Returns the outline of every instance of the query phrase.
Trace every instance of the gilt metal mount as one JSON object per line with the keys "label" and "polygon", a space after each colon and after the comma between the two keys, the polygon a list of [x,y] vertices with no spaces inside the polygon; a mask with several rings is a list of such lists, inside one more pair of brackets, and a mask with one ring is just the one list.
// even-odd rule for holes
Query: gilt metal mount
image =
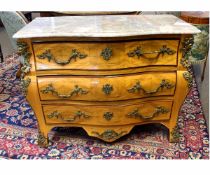
{"label": "gilt metal mount", "polygon": [[190,60],[189,62],[189,57],[191,49],[193,45],[194,41],[193,37],[186,37],[182,43],[182,47],[181,49],[182,53],[182,57],[180,61],[180,62],[183,66],[184,67],[185,67],[188,71],[191,65]]}
{"label": "gilt metal mount", "polygon": [[104,114],[104,118],[108,121],[110,121],[112,119],[113,115],[113,113],[111,112],[105,112]]}
{"label": "gilt metal mount", "polygon": [[25,78],[21,79],[21,89],[24,95],[25,96],[26,96],[28,91],[28,87],[30,84],[31,83],[31,79],[29,78],[27,78],[23,79]]}
{"label": "gilt metal mount", "polygon": [[185,72],[184,71],[183,76],[188,82],[188,86],[190,89],[193,85],[193,76],[189,73],[191,72]]}
{"label": "gilt metal mount", "polygon": [[48,49],[48,50],[45,51],[41,54],[36,56],[40,59],[46,59],[50,62],[52,60],[54,60],[54,62],[60,65],[65,65],[69,64],[72,60],[76,61],[77,58],[83,59],[83,58],[87,57],[87,54],[83,54],[78,51],[79,50],[73,49],[72,50],[70,57],[65,61],[62,60],[62,61],[57,58],[55,58],[51,52],[52,51]]}
{"label": "gilt metal mount", "polygon": [[163,55],[165,54],[172,55],[177,52],[169,48],[165,45],[163,45],[160,49],[156,51],[146,52],[143,51],[140,46],[137,46],[134,50],[127,53],[128,56],[131,57],[137,56],[139,58],[144,55],[147,54],[153,54],[157,53],[158,55],[162,54]]}
{"label": "gilt metal mount", "polygon": [[41,90],[41,93],[46,94],[51,93],[51,94],[60,98],[69,98],[75,95],[82,94],[87,94],[88,92],[87,90],[83,90],[82,88],[77,85],[75,85],[74,89],[68,94],[61,94],[54,88],[52,84],[48,84],[48,86],[44,89]]}
{"label": "gilt metal mount", "polygon": [[26,74],[30,72],[31,66],[30,62],[30,58],[32,54],[29,51],[29,47],[27,43],[25,42],[17,42],[17,46],[18,54],[24,57],[23,66],[21,68],[21,79],[23,79]]}
{"label": "gilt metal mount", "polygon": [[28,89],[27,91],[29,84],[30,86],[31,79],[29,78],[24,78],[26,74],[30,72],[31,66],[30,61],[31,53],[29,51],[29,47],[27,43],[25,42],[17,42],[17,46],[18,52],[19,55],[23,56],[24,60],[23,62],[23,66],[21,68],[20,83],[21,81],[21,89],[24,95],[26,96],[28,91]]}
{"label": "gilt metal mount", "polygon": [[133,93],[140,92],[141,89],[145,94],[151,94],[149,95],[157,93],[159,90],[164,88],[169,89],[174,88],[172,87],[176,86],[168,81],[169,80],[163,79],[160,83],[158,87],[154,90],[152,91],[148,91],[144,89],[141,85],[139,81],[137,82],[136,83],[132,88],[128,89],[129,94],[130,93]]}
{"label": "gilt metal mount", "polygon": [[103,59],[107,61],[110,60],[110,59],[112,55],[112,49],[110,48],[106,48],[102,50],[101,55],[103,58]]}
{"label": "gilt metal mount", "polygon": [[106,141],[110,141],[115,140],[121,137],[122,135],[128,133],[126,131],[122,131],[119,133],[118,133],[113,130],[108,130],[104,131],[104,132],[100,134],[97,132],[91,132],[94,134],[98,137]]}
{"label": "gilt metal mount", "polygon": [[90,116],[86,114],[84,113],[86,112],[76,111],[73,117],[64,118],[61,113],[56,110],[57,111],[54,111],[46,116],[51,119],[51,118],[55,118],[57,119],[59,118],[64,121],[71,122],[75,121],[78,117],[79,119],[83,117],[85,119],[89,118]]}
{"label": "gilt metal mount", "polygon": [[151,119],[160,114],[164,114],[169,112],[170,111],[166,108],[162,106],[157,106],[159,107],[156,107],[153,113],[151,114],[153,115],[147,116],[142,115],[139,111],[139,109],[135,109],[131,112],[126,115],[130,118],[134,118],[147,119]]}
{"label": "gilt metal mount", "polygon": [[49,143],[49,139],[46,137],[45,137],[43,133],[39,131],[38,138],[38,145],[44,147],[48,147]]}
{"label": "gilt metal mount", "polygon": [[113,90],[113,86],[109,84],[104,84],[106,85],[103,85],[102,91],[107,95],[111,94],[111,93]]}

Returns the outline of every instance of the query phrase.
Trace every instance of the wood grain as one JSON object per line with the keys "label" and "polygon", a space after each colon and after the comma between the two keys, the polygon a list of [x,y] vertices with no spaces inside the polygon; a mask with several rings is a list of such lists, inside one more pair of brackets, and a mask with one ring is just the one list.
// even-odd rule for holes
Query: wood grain
{"label": "wood grain", "polygon": [[[88,125],[103,125],[107,126],[118,125],[135,124],[140,122],[159,121],[169,120],[170,118],[170,113],[172,105],[172,101],[163,100],[161,101],[155,101],[143,102],[138,104],[126,105],[128,104],[123,105],[119,105],[105,106],[96,105],[93,107],[87,105],[85,106],[75,105],[65,106],[47,105],[43,105],[43,110],[45,117],[46,123],[50,124],[57,123],[74,123]],[[129,117],[128,114],[132,112],[136,109],[138,109],[140,114],[147,117],[152,115],[155,111],[157,106],[161,106],[169,110],[169,112],[164,114],[159,114],[154,117],[155,118],[148,119],[144,119],[140,117],[135,118],[133,117]],[[87,117],[87,118],[80,116],[82,117],[75,117],[78,111],[80,111],[88,116]],[[108,112],[113,114],[111,119],[109,120],[108,120],[103,116]],[[56,111],[60,114],[58,118],[56,117],[50,117],[48,116],[52,113]]]}
{"label": "wood grain", "polygon": [[[148,73],[144,73],[135,75],[117,76],[95,77],[86,76],[86,77],[82,76],[78,77],[73,76],[61,77],[63,76],[41,77],[38,78],[38,83],[40,98],[42,100],[57,100],[61,99],[68,100],[74,100],[97,101],[110,101],[131,99],[147,97],[167,95],[173,95],[175,90],[176,82],[176,73],[174,72],[169,73],[169,72],[165,73],[152,72]],[[66,95],[70,94],[74,90],[76,85],[83,89],[88,92],[85,94],[72,95],[71,97],[67,98],[62,98],[50,92],[46,94],[42,92],[49,86],[50,83],[59,94]],[[160,87],[160,85],[163,80],[167,80],[173,87],[169,89],[165,88],[160,88],[156,93],[146,94],[156,90]],[[138,81],[141,86],[146,92],[141,89],[140,91],[136,91],[132,93],[127,91],[135,86]],[[107,95],[103,90],[103,86],[108,85],[112,86],[113,90]]]}
{"label": "wood grain", "polygon": [[[59,70],[59,69],[63,70],[67,69],[80,70],[110,70],[141,67],[151,65],[177,65],[177,54],[169,55],[166,54],[162,55],[158,55],[157,53],[151,54],[146,54],[138,58],[137,56],[133,57],[128,57],[127,53],[133,50],[138,46],[140,46],[143,52],[148,52],[159,51],[162,46],[165,45],[172,50],[176,52],[178,48],[179,40],[154,40],[150,41],[146,40],[146,41],[118,42],[95,43],[93,42],[86,43],[86,42],[61,43],[43,43],[33,44],[34,52],[35,52],[36,64],[37,70]],[[52,60],[50,62],[46,59],[40,59],[36,56],[43,54],[46,50],[50,50],[53,55],[57,60],[64,61],[68,60],[71,54],[72,49],[76,49],[82,53],[87,54],[87,57],[83,59],[79,59],[79,58],[75,61],[73,61],[66,65],[60,65],[56,63]],[[103,49],[112,48],[113,56],[108,61],[104,60],[102,56],[100,56]]]}
{"label": "wood grain", "polygon": [[[183,41],[185,37],[190,35],[169,36],[163,34],[162,38],[167,37],[164,39],[158,39],[157,36],[145,36],[146,41],[141,40],[142,36],[139,41],[93,42],[66,42],[70,38],[62,38],[60,42],[56,42],[56,38],[51,38],[54,42],[46,43],[47,39],[41,38],[42,43],[34,43],[34,39],[20,40],[27,42],[29,46],[29,50],[32,54],[30,59],[31,71],[25,77],[30,78],[31,82],[28,88],[28,93],[27,98],[37,118],[39,127],[39,131],[45,139],[45,143],[48,144],[48,132],[55,127],[81,127],[91,136],[97,137],[107,142],[111,142],[129,133],[134,126],[150,123],[160,123],[169,129],[169,138],[170,142],[174,142],[172,131],[177,126],[178,112],[189,90],[187,83],[182,74],[187,70],[180,62],[182,55],[181,49],[182,45],[179,41]],[[38,60],[37,55],[42,53],[49,46],[52,50],[53,54],[60,59],[67,59],[73,46],[82,52],[86,53],[90,56],[83,59],[79,59],[66,66],[56,65],[53,61],[49,62],[46,60]],[[149,58],[126,57],[125,54],[140,43],[144,51],[152,51],[156,50],[165,43],[169,47],[177,52],[177,54],[160,56],[155,60],[151,59],[156,55],[148,54]],[[47,87],[51,83],[60,94],[68,94],[77,85],[89,91],[87,94],[74,96],[68,99],[57,98],[51,94],[42,94],[40,91]],[[146,91],[153,91],[158,87],[162,79],[167,79],[176,86],[170,89],[164,89],[152,95],[146,95],[141,91],[138,93],[128,93],[127,89],[131,88],[138,80]],[[156,115],[152,120],[147,120],[140,118],[129,118],[125,116],[137,107],[143,116],[151,116],[157,106],[164,106],[169,109],[168,113]],[[114,49],[113,56],[109,61],[106,61],[99,55],[102,48],[110,46]],[[85,113],[90,117],[88,119],[81,117],[72,122],[62,120],[72,119],[77,111]],[[113,90],[109,95],[105,95],[101,88],[106,84],[113,85]],[[49,114],[56,110],[62,114],[63,118],[48,118]],[[106,112],[114,113],[109,121],[103,117]],[[109,139],[109,135],[114,136]]]}

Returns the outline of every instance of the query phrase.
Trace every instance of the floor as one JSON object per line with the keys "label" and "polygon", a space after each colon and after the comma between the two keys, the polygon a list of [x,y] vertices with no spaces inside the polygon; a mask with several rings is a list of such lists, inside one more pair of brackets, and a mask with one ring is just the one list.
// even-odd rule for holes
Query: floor
{"label": "floor", "polygon": [[[207,65],[205,71],[205,77],[203,82],[201,82],[201,76],[203,68],[203,64],[198,65],[194,65],[193,68],[195,73],[196,79],[196,80],[200,94],[200,96],[204,112],[204,114],[206,118],[208,127],[209,127],[209,62],[207,62]],[[9,39],[4,28],[2,27],[0,27],[0,42],[2,49],[3,55],[4,57],[10,54],[14,51],[11,44]]]}

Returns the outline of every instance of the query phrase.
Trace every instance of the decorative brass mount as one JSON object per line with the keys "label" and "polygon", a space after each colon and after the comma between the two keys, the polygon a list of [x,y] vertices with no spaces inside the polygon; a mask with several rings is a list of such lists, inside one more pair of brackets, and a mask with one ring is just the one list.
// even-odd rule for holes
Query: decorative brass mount
{"label": "decorative brass mount", "polygon": [[26,96],[28,91],[27,89],[30,84],[31,80],[32,79],[28,78],[24,79],[25,75],[30,72],[31,66],[30,61],[31,53],[29,51],[29,47],[27,43],[25,42],[17,42],[17,46],[18,54],[22,56],[23,56],[24,60],[23,62],[23,66],[21,68],[21,77],[20,75],[21,83],[21,89],[24,95]]}
{"label": "decorative brass mount", "polygon": [[137,46],[134,50],[127,53],[128,56],[131,57],[137,56],[139,59],[142,55],[149,54],[153,54],[157,53],[158,55],[162,54],[163,55],[165,54],[172,55],[177,52],[173,50],[172,50],[165,45],[163,45],[161,49],[160,47],[160,49],[156,51],[146,52],[142,51],[141,47],[139,46]]}
{"label": "decorative brass mount", "polygon": [[153,114],[149,116],[145,116],[140,113],[139,114],[139,109],[136,109],[126,115],[130,118],[136,118],[147,119],[151,119],[160,114],[164,114],[169,112],[170,111],[166,108],[162,106],[157,106],[159,107],[156,107],[153,113],[151,113]]}
{"label": "decorative brass mount", "polygon": [[104,114],[104,118],[108,121],[110,121],[112,119],[113,115],[113,113],[111,112],[105,112]]}
{"label": "decorative brass mount", "polygon": [[23,66],[21,68],[21,79],[23,79],[25,75],[29,72],[30,72],[31,66],[30,61],[31,53],[29,51],[29,47],[27,43],[25,42],[17,42],[17,46],[18,54],[24,57]]}
{"label": "decorative brass mount", "polygon": [[185,72],[184,71],[183,76],[188,82],[188,86],[190,89],[193,85],[193,76],[189,73],[191,72]]}
{"label": "decorative brass mount", "polygon": [[26,79],[21,79],[21,88],[24,95],[26,96],[28,91],[28,86],[30,85],[31,81],[31,79],[29,78],[24,78]]}
{"label": "decorative brass mount", "polygon": [[122,135],[128,133],[125,131],[121,131],[123,132],[118,133],[113,130],[108,130],[104,131],[104,132],[100,134],[97,132],[93,132],[95,131],[91,132],[96,135],[98,137],[106,141],[110,141],[115,140],[121,137]]}
{"label": "decorative brass mount", "polygon": [[48,147],[49,143],[49,139],[46,137],[45,137],[43,133],[39,131],[38,138],[38,145],[44,147]]}
{"label": "decorative brass mount", "polygon": [[83,58],[87,57],[87,54],[83,54],[76,50],[77,49],[72,49],[72,52],[70,56],[66,61],[62,61],[54,57],[50,50],[49,49],[45,51],[40,55],[37,55],[37,56],[39,59],[43,59],[48,58],[46,59],[50,62],[52,60],[56,61],[54,62],[60,65],[66,65],[70,63],[72,59],[73,60],[74,58],[75,62],[77,58],[83,59]]}
{"label": "decorative brass mount", "polygon": [[113,90],[113,86],[109,84],[104,84],[106,85],[103,85],[102,91],[107,95],[109,95]]}
{"label": "decorative brass mount", "polygon": [[165,79],[163,79],[160,83],[160,84],[156,89],[152,91],[148,91],[144,89],[141,85],[139,81],[137,82],[136,83],[132,88],[128,89],[128,92],[133,93],[139,92],[141,90],[146,94],[151,94],[149,95],[156,93],[161,89],[165,88],[170,89],[174,87],[175,85],[170,83],[170,82]]}
{"label": "decorative brass mount", "polygon": [[67,118],[67,119],[63,117],[61,113],[57,111],[54,111],[46,116],[49,118],[57,118],[58,119],[59,118],[63,120],[63,121],[72,122],[76,120],[78,117],[80,119],[82,117],[86,119],[90,117],[89,115],[85,114],[85,113],[80,111],[76,111],[75,116],[74,114],[73,118]]}
{"label": "decorative brass mount", "polygon": [[51,94],[60,98],[69,98],[73,96],[74,95],[82,94],[86,94],[89,92],[86,90],[84,90],[77,85],[75,85],[74,89],[68,94],[61,94],[58,92],[56,90],[53,86],[52,84],[48,84],[48,86],[44,89],[40,91],[44,94],[53,93]]}
{"label": "decorative brass mount", "polygon": [[110,60],[110,59],[112,55],[112,49],[110,48],[106,48],[102,50],[101,55],[103,58],[103,59],[107,61]]}
{"label": "decorative brass mount", "polygon": [[189,55],[194,42],[194,41],[193,37],[186,37],[182,43],[182,49],[181,47],[182,55],[182,60],[181,58],[180,62],[183,66],[183,67],[187,68],[188,72],[191,65],[190,61],[189,60]]}

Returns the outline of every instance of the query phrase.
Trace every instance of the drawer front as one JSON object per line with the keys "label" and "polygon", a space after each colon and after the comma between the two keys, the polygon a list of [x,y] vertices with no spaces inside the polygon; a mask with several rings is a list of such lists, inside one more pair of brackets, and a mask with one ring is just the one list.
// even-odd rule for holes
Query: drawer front
{"label": "drawer front", "polygon": [[170,118],[171,109],[172,105],[172,101],[149,101],[147,102],[143,102],[139,104],[125,105],[100,106],[73,105],[66,106],[64,105],[58,106],[60,105],[43,105],[43,112],[47,123],[71,123],[95,125],[119,125],[136,123],[141,122],[145,122],[163,120],[169,120]]}
{"label": "drawer front", "polygon": [[33,44],[36,62],[36,66],[37,70],[51,70],[60,69],[93,70],[112,70],[117,69],[132,68],[144,66],[155,65],[177,65],[177,52],[179,40],[150,40],[148,41],[140,41],[126,42],[98,43],[76,43],[78,42],[70,43],[37,43]]}
{"label": "drawer front", "polygon": [[176,73],[147,73],[135,75],[120,76],[98,77],[83,77],[73,76],[61,77],[57,76],[51,77],[39,77],[38,80],[39,91],[41,100],[74,100],[97,101],[110,101],[131,99],[147,97],[153,96],[168,95],[173,95],[175,90],[176,82]]}

